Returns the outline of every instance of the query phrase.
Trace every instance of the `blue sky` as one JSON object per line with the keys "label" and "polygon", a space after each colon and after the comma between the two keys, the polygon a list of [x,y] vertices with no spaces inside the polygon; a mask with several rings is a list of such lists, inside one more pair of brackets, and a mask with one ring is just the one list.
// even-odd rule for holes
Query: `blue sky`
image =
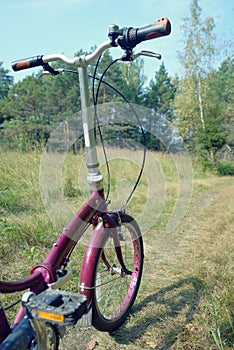
{"label": "blue sky", "polygon": [[[165,16],[169,18],[172,24],[172,34],[168,37],[157,39],[140,44],[138,49],[150,49],[162,54],[163,60],[170,75],[175,75],[180,69],[177,58],[177,52],[181,47],[181,30],[182,18],[188,14],[189,0],[165,0],[161,1],[151,0],[138,1],[134,0],[116,1],[104,0],[0,0],[0,26],[1,32],[0,59],[3,63],[4,68],[11,70],[10,62],[14,60],[39,54],[61,53],[73,57],[74,53],[80,49],[89,50],[90,47],[107,39],[108,24],[115,23],[121,27],[126,26],[140,27],[151,23],[160,18]],[[232,0],[199,0],[205,17],[210,16],[214,17],[216,25],[215,33],[221,39],[229,39],[233,33],[232,29],[234,6]],[[145,62],[145,73],[149,79],[153,78],[160,65],[158,61],[148,58]],[[11,72],[16,81],[34,72],[30,70],[20,73]]]}

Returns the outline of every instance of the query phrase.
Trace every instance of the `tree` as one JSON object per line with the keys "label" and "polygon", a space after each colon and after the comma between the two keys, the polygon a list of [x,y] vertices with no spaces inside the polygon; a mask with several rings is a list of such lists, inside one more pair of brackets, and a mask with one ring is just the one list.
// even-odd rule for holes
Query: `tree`
{"label": "tree", "polygon": [[[130,102],[135,103],[141,103],[143,94],[143,87],[145,80],[143,73],[143,60],[139,59],[135,61],[130,63],[119,62],[119,60],[109,68],[105,74],[104,79],[107,83],[111,84],[114,88],[118,89]],[[103,83],[100,88],[99,95],[99,103],[102,102],[103,103],[113,101],[123,101],[122,97],[113,90]],[[113,59],[109,51],[106,51],[100,60],[97,71],[98,74],[97,77],[100,78],[105,70],[108,66],[113,60]],[[94,65],[91,69],[92,75],[94,71]],[[98,82],[95,83],[98,85]]]}
{"label": "tree", "polygon": [[[119,97],[116,92],[105,84],[104,82],[106,82],[116,88],[121,90],[122,77],[122,73],[120,67],[121,66],[117,63],[110,66],[108,70],[105,73],[102,83],[99,88],[98,97],[98,103],[106,103],[114,100],[118,100]],[[109,51],[105,51],[102,57],[101,58],[97,68],[96,77],[97,79],[101,79],[102,75],[106,69],[113,61],[113,59]],[[89,70],[92,76],[93,74],[94,76],[94,71],[96,64],[92,64]],[[98,85],[99,85],[99,80],[95,80],[95,89],[96,87],[95,93],[96,93]]]}
{"label": "tree", "polygon": [[[192,0],[190,6],[190,16],[185,18],[184,17],[182,28],[184,40],[184,50],[178,55],[184,72],[184,78],[181,82],[181,94],[186,94],[185,98],[189,97],[186,93],[186,91],[191,92],[195,97],[196,106],[197,113],[194,114],[193,102],[191,105],[191,115],[196,118],[196,123],[199,121],[203,128],[205,127],[204,114],[204,102],[203,98],[207,88],[206,81],[207,74],[212,68],[212,60],[214,60],[214,42],[215,38],[213,34],[214,25],[214,21],[212,17],[208,17],[203,20],[202,15],[202,11],[198,3],[198,0]],[[180,119],[182,116],[180,112]]]}
{"label": "tree", "polygon": [[6,97],[9,90],[13,85],[13,77],[9,75],[9,70],[7,70],[2,67],[3,63],[4,62],[0,62],[0,101],[4,99]]}
{"label": "tree", "polygon": [[[118,61],[110,67],[105,74],[104,81],[110,84],[120,92],[126,99],[132,103],[138,104],[142,101],[143,93],[144,78],[143,71],[143,60],[137,60],[128,64]],[[125,143],[126,139],[132,139],[139,140],[139,127],[134,127],[131,123],[129,124],[124,120],[119,120],[119,113],[121,109],[119,104],[116,111],[110,111],[107,113],[102,113],[103,117],[101,121],[103,134],[108,142],[111,142],[120,147],[125,147]],[[125,102],[124,98],[114,90],[109,87],[104,83],[100,85],[98,102],[104,104],[108,102]],[[100,78],[107,67],[113,60],[109,52],[107,50],[100,60],[97,71],[97,77]],[[92,72],[94,71],[94,67],[92,67]],[[99,82],[94,85],[98,86]],[[135,118],[134,122],[136,122]]]}
{"label": "tree", "polygon": [[208,94],[207,113],[210,113],[210,119],[216,120],[217,124],[216,128],[220,131],[216,131],[216,138],[219,137],[221,141],[223,137],[223,142],[220,143],[220,147],[217,151],[223,146],[225,146],[223,151],[225,157],[232,152],[231,148],[234,148],[234,99],[233,95],[234,77],[234,58],[229,57],[223,61],[220,67],[217,71],[213,71],[209,76],[208,82],[209,90]]}
{"label": "tree", "polygon": [[[75,74],[64,73],[54,77],[50,76],[46,76],[39,80],[36,76],[32,75],[27,77],[13,86],[9,91],[7,96],[2,104],[2,121],[6,120],[2,125],[4,134],[9,145],[13,145],[13,138],[20,148],[24,150],[26,146],[40,144],[46,142],[49,137],[50,133],[60,122],[65,120],[74,113],[80,112],[80,108],[78,76]],[[59,63],[59,67],[67,68],[66,66]],[[58,66],[55,63],[55,68]]]}
{"label": "tree", "polygon": [[9,75],[9,70],[7,70],[2,67],[3,63],[1,62],[0,62],[0,123],[1,125],[4,121],[4,115],[3,111],[4,107],[4,100],[6,99],[8,92],[13,85],[13,77]]}
{"label": "tree", "polygon": [[[210,99],[210,91],[211,87],[209,81],[212,71],[214,71],[215,53],[215,37],[213,33],[214,26],[214,21],[212,17],[203,18],[201,9],[198,0],[192,0],[189,8],[190,12],[189,16],[184,18],[182,28],[184,40],[184,50],[180,52],[179,57],[183,70],[183,75],[180,81],[177,93],[175,99],[176,116],[177,124],[184,139],[188,142],[191,149],[198,151],[205,148],[207,153],[207,160],[214,164],[214,153],[217,147],[222,147],[223,141],[218,144],[216,138],[210,138],[210,142],[204,144],[206,138],[210,130],[213,135],[214,127],[214,122],[210,120],[214,118],[218,124],[220,116],[211,108]],[[215,132],[219,132],[219,136],[220,142],[223,138],[222,131],[217,128]]]}
{"label": "tree", "polygon": [[161,150],[162,146],[159,138],[156,138],[155,135],[165,134],[165,128],[162,128],[162,121],[164,117],[168,122],[172,122],[173,112],[173,103],[175,92],[175,86],[172,82],[165,67],[164,63],[162,63],[159,69],[155,74],[155,79],[150,81],[149,87],[146,89],[145,98],[144,104],[148,107],[155,111],[153,112],[146,122],[147,134],[147,144],[148,148],[157,150]]}
{"label": "tree", "polygon": [[155,73],[155,79],[150,81],[149,88],[147,88],[145,95],[145,105],[150,108],[152,108],[157,112],[164,116],[170,121],[172,120],[173,116],[173,105],[172,103],[174,99],[175,93],[175,86],[170,78],[166,69],[164,63],[162,63],[159,69],[159,71]]}
{"label": "tree", "polygon": [[8,93],[7,99],[4,100],[4,104],[2,110],[3,116],[5,120],[2,125],[5,138],[12,146],[16,143],[20,149],[25,149],[27,144],[31,143],[35,145],[40,142],[45,135],[44,127],[45,123],[44,116],[41,112],[41,107],[43,103],[43,96],[44,96],[42,87],[34,76],[30,76],[19,82],[15,86],[10,89]]}
{"label": "tree", "polygon": [[234,97],[233,93],[234,79],[234,57],[229,57],[223,61],[217,73],[215,81],[212,85],[212,89],[216,91],[216,100],[219,104],[221,108],[222,115],[224,116],[224,121],[227,134],[227,140],[234,148]]}
{"label": "tree", "polygon": [[121,79],[122,81],[121,86],[121,90],[120,90],[127,99],[131,102],[137,104],[141,104],[143,101],[143,88],[145,81],[145,77],[143,73],[144,61],[141,59],[137,59],[137,60],[130,63],[129,62],[121,64]]}

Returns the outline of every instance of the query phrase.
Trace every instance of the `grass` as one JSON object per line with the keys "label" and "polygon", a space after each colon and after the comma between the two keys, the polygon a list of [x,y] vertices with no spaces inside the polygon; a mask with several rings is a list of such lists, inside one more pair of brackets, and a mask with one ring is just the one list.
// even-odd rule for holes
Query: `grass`
{"label": "grass", "polygon": [[[70,328],[67,336],[62,342],[61,348],[70,350],[83,349],[94,339],[97,349],[146,349],[197,350],[234,349],[234,302],[233,298],[234,282],[234,178],[203,174],[196,166],[194,176],[193,191],[190,205],[182,222],[173,232],[164,233],[177,199],[178,188],[176,170],[173,159],[169,155],[153,154],[148,155],[150,161],[137,191],[129,205],[128,212],[137,217],[141,227],[145,227],[144,235],[145,249],[145,267],[140,291],[131,315],[125,324],[112,334],[101,333],[91,328],[85,329]],[[42,261],[58,234],[58,229],[52,223],[44,208],[39,187],[41,153],[36,152],[32,153],[2,152],[0,156],[1,167],[0,188],[0,258],[1,264],[0,279],[7,280],[26,276],[31,267]],[[112,181],[110,198],[114,207],[123,205],[134,182],[140,168],[141,154],[137,151],[130,153],[120,150],[108,150],[109,154]],[[82,156],[69,154],[66,158],[63,167],[62,186],[66,200],[73,211],[82,204],[87,197],[89,191],[86,185],[86,171]],[[76,289],[81,264],[79,261],[85,248],[85,239],[74,253],[71,263],[77,274],[73,285]],[[12,301],[12,296],[0,295],[4,306]],[[149,228],[144,221],[146,217],[141,215],[142,210],[149,214]],[[102,173],[105,173],[104,161],[101,160]],[[13,296],[13,300],[20,298],[18,294]],[[155,216],[151,215],[152,206]]]}

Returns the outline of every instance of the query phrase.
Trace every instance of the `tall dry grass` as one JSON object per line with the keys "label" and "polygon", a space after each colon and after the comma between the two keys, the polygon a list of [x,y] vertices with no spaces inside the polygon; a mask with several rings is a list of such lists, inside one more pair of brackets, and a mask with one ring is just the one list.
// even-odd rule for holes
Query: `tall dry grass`
{"label": "tall dry grass", "polygon": [[[165,234],[167,225],[178,197],[178,178],[174,159],[170,155],[151,153],[147,157],[146,169],[139,185],[128,207],[128,211],[139,220],[144,232],[145,249],[146,253],[144,274],[141,288],[133,314],[124,326],[112,335],[98,333],[93,330],[84,331],[88,338],[92,337],[98,340],[100,349],[199,349],[206,350],[219,349],[232,350],[234,342],[233,322],[234,316],[233,292],[234,288],[234,243],[233,239],[234,227],[234,180],[230,177],[224,178],[202,173],[196,166],[193,175],[193,189],[191,201],[185,216],[181,223],[173,233]],[[26,276],[31,267],[42,261],[59,233],[59,231],[52,222],[45,209],[40,190],[40,166],[42,154],[38,152],[25,153],[13,152],[0,152],[1,169],[0,184],[0,255],[1,267],[0,278],[6,280]],[[133,186],[141,167],[142,151],[115,150],[107,149],[110,161],[111,187],[110,199],[112,208],[123,206]],[[82,153],[75,155],[69,153],[65,158],[61,173],[61,189],[71,211],[75,212],[89,196],[89,190],[86,184],[86,170]],[[63,349],[79,349],[85,346],[82,342],[76,329],[66,341]],[[75,252],[72,262],[73,269],[79,274],[80,265],[78,261],[82,256],[85,246],[81,244],[80,248]],[[106,178],[105,160],[100,156],[101,169]],[[4,304],[12,302],[12,297],[1,296]],[[142,211],[147,213],[150,223],[145,222],[146,215],[141,215]],[[72,287],[76,289],[77,279]]]}

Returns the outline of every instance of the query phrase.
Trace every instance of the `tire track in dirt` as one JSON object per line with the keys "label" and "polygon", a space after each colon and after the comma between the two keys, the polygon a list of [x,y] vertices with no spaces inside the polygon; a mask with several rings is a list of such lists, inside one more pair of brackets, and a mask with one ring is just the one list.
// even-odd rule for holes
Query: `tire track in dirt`
{"label": "tire track in dirt", "polygon": [[[187,249],[191,249],[191,243],[196,244],[199,224],[198,223],[200,215],[219,197],[219,191],[212,188],[210,190],[199,194],[193,199],[189,209],[179,226],[173,231],[169,233],[165,233],[158,237],[155,231],[155,235],[150,243],[145,243],[145,254],[146,258],[145,265],[147,265],[146,271],[144,273],[144,277],[148,276],[152,280],[152,275],[156,275],[153,270],[156,269],[154,265],[156,264],[158,271],[161,267],[161,274],[158,272],[157,277],[163,281],[163,285],[167,282],[171,282],[178,277],[168,275],[168,269],[173,265],[178,264],[178,260],[183,255],[186,259]],[[152,258],[154,258],[155,264],[152,264]],[[168,278],[164,281],[167,274]],[[149,262],[147,261],[149,256]]]}

